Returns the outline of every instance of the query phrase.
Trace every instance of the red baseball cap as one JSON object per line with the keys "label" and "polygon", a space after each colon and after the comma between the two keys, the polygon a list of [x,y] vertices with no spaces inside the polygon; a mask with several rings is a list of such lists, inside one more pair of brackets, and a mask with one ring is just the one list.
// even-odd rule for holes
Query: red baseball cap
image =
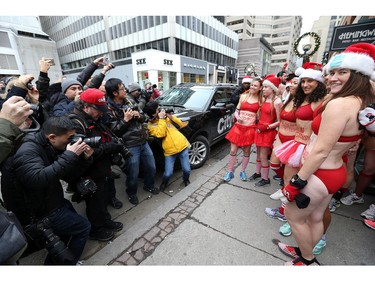
{"label": "red baseball cap", "polygon": [[104,93],[98,89],[94,88],[88,88],[88,89],[81,93],[80,98],[83,101],[90,104],[95,105],[95,109],[96,108],[104,113],[104,112],[108,111],[108,108],[106,104],[106,101]]}

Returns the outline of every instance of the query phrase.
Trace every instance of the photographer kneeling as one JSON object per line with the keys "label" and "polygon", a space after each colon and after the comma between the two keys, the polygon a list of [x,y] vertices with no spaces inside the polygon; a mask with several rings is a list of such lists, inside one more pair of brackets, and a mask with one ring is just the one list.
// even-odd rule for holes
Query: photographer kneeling
{"label": "photographer kneeling", "polygon": [[[62,264],[75,265],[81,256],[90,232],[90,225],[89,221],[77,213],[70,202],[64,198],[64,192],[60,180],[69,181],[80,176],[77,172],[77,168],[88,168],[92,161],[93,150],[85,143],[80,140],[70,145],[70,139],[75,133],[75,123],[67,117],[51,117],[44,123],[41,131],[34,133],[30,133],[24,138],[23,143],[14,156],[13,160],[8,162],[10,166],[3,167],[2,174],[2,193],[7,209],[14,212],[24,227],[29,239],[29,247],[24,254],[31,253],[36,250],[40,250],[40,246],[47,248],[48,253],[44,265],[53,265]],[[35,245],[33,241],[38,242],[42,242]]]}

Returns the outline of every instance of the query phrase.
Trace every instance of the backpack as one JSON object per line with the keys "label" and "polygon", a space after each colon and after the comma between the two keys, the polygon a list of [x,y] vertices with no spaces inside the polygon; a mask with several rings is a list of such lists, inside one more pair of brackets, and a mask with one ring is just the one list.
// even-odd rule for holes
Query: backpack
{"label": "backpack", "polygon": [[[17,261],[21,256],[26,249],[28,245],[27,240],[24,234],[22,226],[13,212],[7,211],[1,207],[0,208],[0,263],[1,265],[8,264],[16,264]],[[2,200],[0,203],[2,204]]]}

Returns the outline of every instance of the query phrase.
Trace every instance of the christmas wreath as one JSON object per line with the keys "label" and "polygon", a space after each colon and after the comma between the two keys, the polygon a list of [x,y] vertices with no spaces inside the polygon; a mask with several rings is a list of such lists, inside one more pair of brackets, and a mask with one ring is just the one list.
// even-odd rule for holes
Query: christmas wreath
{"label": "christmas wreath", "polygon": [[314,32],[308,32],[303,34],[294,42],[293,49],[294,53],[299,57],[303,57],[304,56],[303,52],[302,55],[298,50],[298,46],[301,40],[304,38],[309,36],[313,38],[314,40],[314,49],[308,55],[310,56],[314,54],[319,48],[321,42],[318,34]]}

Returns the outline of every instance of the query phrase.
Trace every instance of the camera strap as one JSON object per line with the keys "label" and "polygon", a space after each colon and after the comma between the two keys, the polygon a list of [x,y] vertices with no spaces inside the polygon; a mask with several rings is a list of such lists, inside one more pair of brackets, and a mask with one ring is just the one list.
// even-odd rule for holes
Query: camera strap
{"label": "camera strap", "polygon": [[77,114],[72,113],[68,115],[68,118],[74,121],[76,121],[76,123],[77,123],[81,126],[83,130],[83,134],[86,135],[86,131],[87,125],[86,127],[86,122],[80,118]]}

